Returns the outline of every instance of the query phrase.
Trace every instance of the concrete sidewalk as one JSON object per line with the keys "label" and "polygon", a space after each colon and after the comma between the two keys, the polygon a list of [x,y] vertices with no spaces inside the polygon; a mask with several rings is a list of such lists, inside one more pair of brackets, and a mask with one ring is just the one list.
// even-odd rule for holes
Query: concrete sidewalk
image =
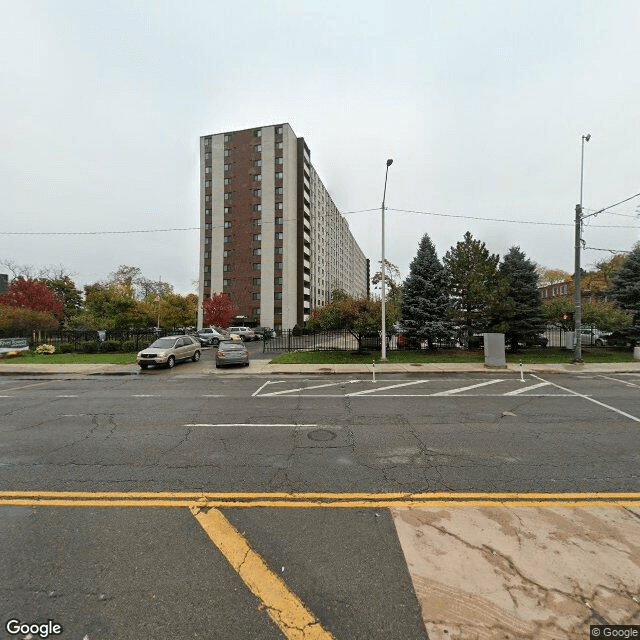
{"label": "concrete sidewalk", "polygon": [[[508,364],[506,368],[490,368],[481,363],[422,363],[348,364],[271,364],[267,361],[253,360],[248,367],[231,367],[217,370],[212,362],[204,362],[181,364],[175,370],[190,374],[237,375],[242,374],[270,376],[295,374],[310,375],[372,375],[375,367],[375,374],[401,374],[406,375],[443,373],[494,373],[520,375],[520,364]],[[15,361],[9,362],[0,362],[0,375],[144,375],[158,370],[141,371],[136,364],[25,364]],[[523,365],[523,372],[548,374],[559,373],[589,373],[594,374],[635,373],[640,374],[640,360],[639,362],[583,364],[531,364]]]}

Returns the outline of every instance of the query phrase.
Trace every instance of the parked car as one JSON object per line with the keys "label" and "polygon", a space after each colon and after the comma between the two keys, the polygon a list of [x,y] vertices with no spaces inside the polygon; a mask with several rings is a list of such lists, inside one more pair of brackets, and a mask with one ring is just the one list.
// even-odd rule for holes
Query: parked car
{"label": "parked car", "polygon": [[216,329],[212,327],[206,327],[198,331],[198,336],[204,344],[213,346],[217,346],[219,342],[228,338],[228,336],[221,333]]}
{"label": "parked car", "polygon": [[549,341],[545,335],[539,334],[538,335],[530,336],[523,341],[518,344],[527,348],[534,347],[539,347],[546,348]]}
{"label": "parked car", "polygon": [[581,345],[586,346],[603,346],[604,342],[602,338],[603,332],[597,329],[583,328],[580,333],[581,341]]}
{"label": "parked car", "polygon": [[614,331],[609,334],[601,334],[595,342],[595,346],[621,347],[623,348],[636,346],[636,341],[628,336],[625,332],[619,331]]}
{"label": "parked car", "polygon": [[201,346],[198,340],[191,336],[187,335],[176,335],[159,338],[148,347],[137,354],[137,362],[141,369],[147,369],[149,365],[162,365],[172,369],[177,362],[190,359],[196,362],[200,359],[201,353]]}
{"label": "parked car", "polygon": [[275,330],[271,328],[259,326],[254,328],[253,330],[257,338],[260,339],[267,340],[275,337]]}
{"label": "parked car", "polygon": [[249,366],[249,352],[241,341],[231,341],[225,341],[220,343],[216,354],[216,368],[223,366],[234,364],[241,364],[245,366]]}
{"label": "parked car", "polygon": [[240,336],[243,341],[251,341],[257,339],[256,335],[252,329],[248,327],[242,326],[235,326],[233,327],[229,327],[227,331],[231,334],[236,334]]}

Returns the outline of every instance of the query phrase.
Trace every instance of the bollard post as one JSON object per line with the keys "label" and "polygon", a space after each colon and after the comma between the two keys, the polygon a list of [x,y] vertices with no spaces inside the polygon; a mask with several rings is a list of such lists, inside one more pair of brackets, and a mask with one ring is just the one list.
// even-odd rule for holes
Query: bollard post
{"label": "bollard post", "polygon": [[520,361],[520,382],[525,382],[523,375],[523,364],[521,359]]}
{"label": "bollard post", "polygon": [[371,364],[373,364],[372,373],[373,373],[373,377],[372,382],[375,383],[375,361]]}

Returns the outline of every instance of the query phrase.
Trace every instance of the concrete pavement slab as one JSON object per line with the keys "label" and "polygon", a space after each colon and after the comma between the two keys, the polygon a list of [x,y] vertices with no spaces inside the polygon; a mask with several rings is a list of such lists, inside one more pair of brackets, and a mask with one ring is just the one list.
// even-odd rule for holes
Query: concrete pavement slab
{"label": "concrete pavement slab", "polygon": [[631,508],[577,508],[529,507],[523,508],[462,507],[423,509],[394,508],[392,512],[430,640],[583,640],[588,637],[590,624],[637,624],[640,616],[640,510]]}

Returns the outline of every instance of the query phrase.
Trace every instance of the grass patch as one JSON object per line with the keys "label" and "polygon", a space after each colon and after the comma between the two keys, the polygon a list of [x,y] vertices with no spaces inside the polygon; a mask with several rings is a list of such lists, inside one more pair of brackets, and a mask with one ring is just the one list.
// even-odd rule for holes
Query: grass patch
{"label": "grass patch", "polygon": [[[276,364],[369,364],[380,361],[381,351],[372,351],[365,354],[361,353],[341,351],[299,351],[301,352],[282,353],[274,357],[270,362]],[[483,351],[467,351],[459,349],[452,350],[422,351],[387,351],[387,359],[388,363],[484,363],[484,355]],[[541,364],[553,363],[562,364],[572,363],[573,352],[563,349],[548,348],[546,349],[524,349],[516,353],[507,352],[506,359],[508,363]],[[601,348],[583,348],[582,353],[584,363],[634,362],[633,351],[619,351]]]}
{"label": "grass patch", "polygon": [[20,356],[9,358],[3,358],[0,362],[3,364],[80,364],[132,364],[136,362],[136,353],[111,353],[95,354],[75,353],[43,355],[37,354],[31,351],[22,351]]}

